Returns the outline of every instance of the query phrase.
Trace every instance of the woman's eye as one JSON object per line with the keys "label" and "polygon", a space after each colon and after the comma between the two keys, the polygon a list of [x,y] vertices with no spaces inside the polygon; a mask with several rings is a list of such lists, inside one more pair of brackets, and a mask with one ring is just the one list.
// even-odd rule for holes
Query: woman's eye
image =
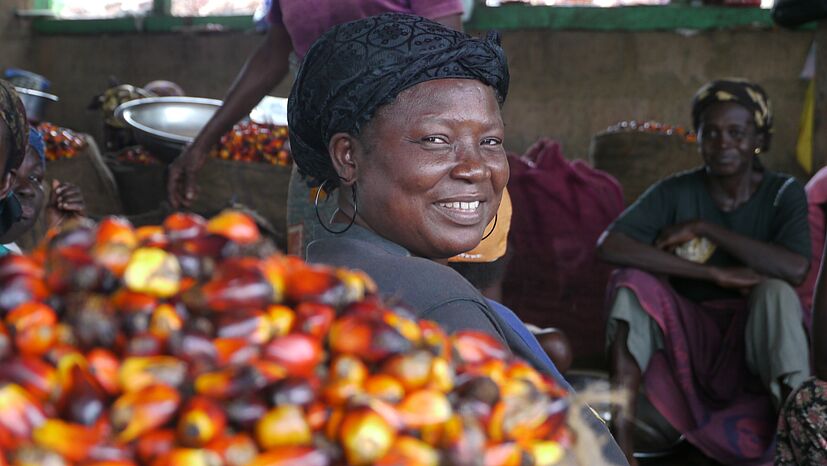
{"label": "woman's eye", "polygon": [[34,175],[30,175],[29,177],[28,175],[28,180],[34,184],[39,185],[42,183],[42,178]]}
{"label": "woman's eye", "polygon": [[428,136],[422,139],[422,141],[426,143],[435,144],[447,144],[447,140],[444,138],[440,136]]}
{"label": "woman's eye", "polygon": [[487,138],[482,141],[481,145],[488,146],[497,146],[502,144],[502,140],[498,138]]}

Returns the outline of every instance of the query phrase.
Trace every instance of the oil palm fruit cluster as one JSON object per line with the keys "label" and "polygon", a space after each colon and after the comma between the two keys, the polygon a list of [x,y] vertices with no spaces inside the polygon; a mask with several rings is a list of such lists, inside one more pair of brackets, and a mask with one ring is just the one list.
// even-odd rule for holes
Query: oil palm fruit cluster
{"label": "oil palm fruit cluster", "polygon": [[471,330],[448,336],[436,323],[416,320],[406,309],[381,301],[374,283],[361,272],[311,265],[274,251],[247,215],[227,210],[211,220],[184,213],[171,214],[162,225],[137,228],[120,218],[108,218],[97,224],[76,221],[51,234],[31,256],[4,256],[0,265],[0,465],[157,466],[402,465],[568,465],[574,437],[567,426],[568,394],[550,379],[514,357],[494,338]]}
{"label": "oil palm fruit cluster", "polygon": [[211,152],[212,156],[222,159],[235,161],[263,163],[282,166],[287,166],[293,164],[289,149],[288,136],[288,127],[249,121],[236,124],[231,130],[222,137],[219,143]]}

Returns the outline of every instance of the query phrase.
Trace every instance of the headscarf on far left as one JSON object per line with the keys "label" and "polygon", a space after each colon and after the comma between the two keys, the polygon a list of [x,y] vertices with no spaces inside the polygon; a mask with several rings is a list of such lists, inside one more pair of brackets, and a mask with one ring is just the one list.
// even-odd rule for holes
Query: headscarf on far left
{"label": "headscarf on far left", "polygon": [[11,137],[11,147],[4,167],[2,167],[2,175],[5,175],[9,170],[19,167],[24,157],[28,146],[29,132],[29,126],[27,121],[25,109],[18,95],[11,84],[0,79],[0,118],[7,127]]}

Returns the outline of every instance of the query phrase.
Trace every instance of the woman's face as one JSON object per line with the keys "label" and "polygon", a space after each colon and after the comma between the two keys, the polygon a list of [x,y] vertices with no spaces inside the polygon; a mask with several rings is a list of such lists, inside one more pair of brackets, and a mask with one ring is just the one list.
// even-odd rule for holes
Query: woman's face
{"label": "woman's face", "polygon": [[[414,255],[430,258],[446,258],[474,248],[482,238],[485,227],[496,213],[509,173],[503,142],[504,129],[497,100],[491,88],[475,80],[465,79],[440,79],[419,84],[402,92],[395,101],[381,108],[364,129],[353,149],[358,203],[358,222],[382,236],[406,248]],[[351,198],[345,186],[341,198]]]}
{"label": "woman's face", "polygon": [[699,140],[700,150],[708,172],[714,176],[729,176],[746,173],[751,170],[756,148],[760,148],[763,143],[763,136],[757,132],[752,115],[745,107],[735,103],[724,102],[711,105],[702,115],[699,132]]}
{"label": "woman's face", "polygon": [[30,230],[38,218],[44,203],[44,193],[42,184],[44,176],[44,168],[35,149],[29,148],[21,165],[14,173],[12,189],[21,204],[22,215],[19,221],[15,223],[3,237],[7,242],[14,241],[22,234]]}

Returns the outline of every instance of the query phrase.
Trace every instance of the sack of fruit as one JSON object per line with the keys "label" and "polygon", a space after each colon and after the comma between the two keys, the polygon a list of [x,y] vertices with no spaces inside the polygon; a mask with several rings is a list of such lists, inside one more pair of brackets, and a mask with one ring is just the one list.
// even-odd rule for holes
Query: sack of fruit
{"label": "sack of fruit", "polygon": [[96,225],[75,220],[50,236],[31,256],[0,257],[0,463],[19,465],[281,465],[598,464],[600,447],[579,425],[576,406],[581,402],[523,361],[515,359],[489,335],[465,331],[449,336],[434,322],[416,320],[402,308],[382,302],[371,279],[357,271],[308,265],[293,257],[279,255],[261,236],[251,218],[230,210],[208,221],[193,214],[173,214],[159,226],[134,228],[123,219],[109,218]]}

